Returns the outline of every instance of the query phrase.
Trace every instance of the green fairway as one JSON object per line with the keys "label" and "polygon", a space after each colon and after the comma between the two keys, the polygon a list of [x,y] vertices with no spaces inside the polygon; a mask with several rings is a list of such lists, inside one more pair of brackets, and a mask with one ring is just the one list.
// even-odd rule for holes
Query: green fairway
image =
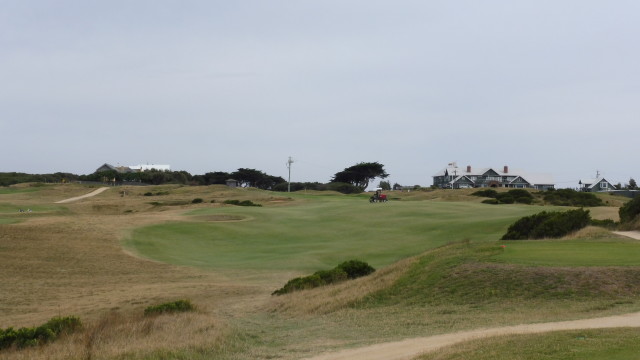
{"label": "green fairway", "polygon": [[[370,204],[365,198],[338,196],[305,197],[305,202],[287,206],[253,208],[230,206],[196,210],[187,214],[195,221],[164,224],[137,229],[125,245],[144,256],[168,263],[222,269],[309,271],[333,267],[343,260],[357,258],[378,267],[447,243],[467,239],[480,242],[497,240],[511,223],[520,217],[541,211],[540,207],[524,206],[489,206],[485,204],[464,202],[414,201],[393,201],[383,204]],[[206,222],[201,219],[222,215],[245,218],[245,221],[217,222]]]}
{"label": "green fairway", "polygon": [[502,242],[505,246],[503,253],[495,258],[500,262],[539,266],[640,266],[640,241],[619,239],[606,241],[584,240],[546,240],[514,241]]}
{"label": "green fairway", "polygon": [[16,188],[4,187],[0,187],[0,195],[12,194],[23,193],[27,193],[34,192],[42,190],[41,189],[37,187],[25,188]]}
{"label": "green fairway", "polygon": [[0,203],[0,213],[9,214],[13,213],[18,214],[20,209],[26,211],[30,208],[34,213],[41,212],[45,212],[60,211],[65,209],[64,207],[55,205],[31,205],[27,206],[23,205],[17,205],[9,203]]}
{"label": "green fairway", "polygon": [[616,360],[637,359],[640,352],[640,343],[638,339],[638,330],[634,328],[616,328],[612,329],[568,331],[562,331],[539,334],[515,335],[470,341],[442,351],[433,353],[419,357],[420,360],[442,360],[465,359],[488,360],[505,360],[510,359],[533,360],[545,359],[550,360],[580,360],[584,359],[595,360]]}

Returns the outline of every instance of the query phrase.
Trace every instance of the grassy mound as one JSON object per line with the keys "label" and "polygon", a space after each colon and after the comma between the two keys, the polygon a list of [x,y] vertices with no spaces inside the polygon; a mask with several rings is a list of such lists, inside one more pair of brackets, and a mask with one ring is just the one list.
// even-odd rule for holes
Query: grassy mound
{"label": "grassy mound", "polygon": [[489,304],[527,300],[582,300],[605,299],[627,300],[637,298],[640,293],[640,267],[564,267],[560,266],[546,267],[496,263],[494,259],[505,250],[499,245],[476,245],[466,242],[441,247],[425,254],[402,276],[391,286],[368,296],[362,303],[371,306],[399,304],[424,306],[435,305]]}

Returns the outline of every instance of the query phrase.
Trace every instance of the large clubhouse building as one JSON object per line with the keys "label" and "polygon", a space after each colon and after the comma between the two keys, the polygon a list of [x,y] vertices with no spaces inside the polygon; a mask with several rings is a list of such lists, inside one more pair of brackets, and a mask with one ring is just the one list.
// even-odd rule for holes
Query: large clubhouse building
{"label": "large clubhouse building", "polygon": [[519,170],[510,170],[508,166],[501,168],[474,168],[470,165],[465,168],[459,168],[455,162],[449,163],[447,167],[433,175],[433,185],[440,188],[449,188],[453,189],[466,188],[491,187],[522,188],[532,188],[540,190],[547,190],[555,187],[552,175],[544,174],[529,173]]}
{"label": "large clubhouse building", "polygon": [[162,171],[171,171],[170,165],[146,164],[146,165],[118,166],[114,166],[106,163],[96,169],[96,172],[113,171],[120,173],[127,173],[142,172],[151,170]]}

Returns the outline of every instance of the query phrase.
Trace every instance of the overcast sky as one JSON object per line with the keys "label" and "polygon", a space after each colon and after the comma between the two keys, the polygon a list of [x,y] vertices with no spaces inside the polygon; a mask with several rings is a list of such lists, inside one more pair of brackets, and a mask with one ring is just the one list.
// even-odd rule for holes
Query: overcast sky
{"label": "overcast sky", "polygon": [[359,162],[382,162],[393,184],[431,186],[433,175],[454,160],[461,167],[503,167],[552,174],[558,187],[576,187],[578,179],[595,177],[597,170],[610,181],[626,183],[631,177],[640,180],[640,1],[575,0],[487,0],[427,1],[325,0],[183,1],[0,0],[0,172],[6,172],[90,174],[101,165],[169,164],[173,170],[185,170],[193,174],[251,168],[287,179],[287,158],[294,157],[291,181],[329,181],[333,174]]}

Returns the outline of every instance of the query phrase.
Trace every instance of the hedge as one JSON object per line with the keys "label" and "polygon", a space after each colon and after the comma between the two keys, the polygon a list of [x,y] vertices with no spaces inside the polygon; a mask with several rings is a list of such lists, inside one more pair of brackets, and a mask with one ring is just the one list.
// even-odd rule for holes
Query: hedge
{"label": "hedge", "polygon": [[340,282],[350,279],[353,279],[371,274],[376,270],[365,262],[358,260],[350,260],[342,263],[330,270],[320,270],[309,276],[299,277],[289,280],[283,287],[273,292],[272,295],[281,295],[296,291],[309,289]]}
{"label": "hedge", "polygon": [[59,337],[61,334],[74,331],[82,326],[80,319],[74,316],[69,316],[65,317],[55,317],[51,319],[46,323],[37,327],[15,329],[11,327],[4,329],[0,329],[0,350],[12,347],[16,347],[20,348],[28,346],[35,346],[52,341]]}
{"label": "hedge", "polygon": [[553,238],[558,238],[585,227],[590,224],[591,218],[588,210],[579,209],[562,212],[548,212],[544,211],[537,214],[521,218],[509,227],[506,234],[502,238],[502,240],[517,240],[530,239]]}

